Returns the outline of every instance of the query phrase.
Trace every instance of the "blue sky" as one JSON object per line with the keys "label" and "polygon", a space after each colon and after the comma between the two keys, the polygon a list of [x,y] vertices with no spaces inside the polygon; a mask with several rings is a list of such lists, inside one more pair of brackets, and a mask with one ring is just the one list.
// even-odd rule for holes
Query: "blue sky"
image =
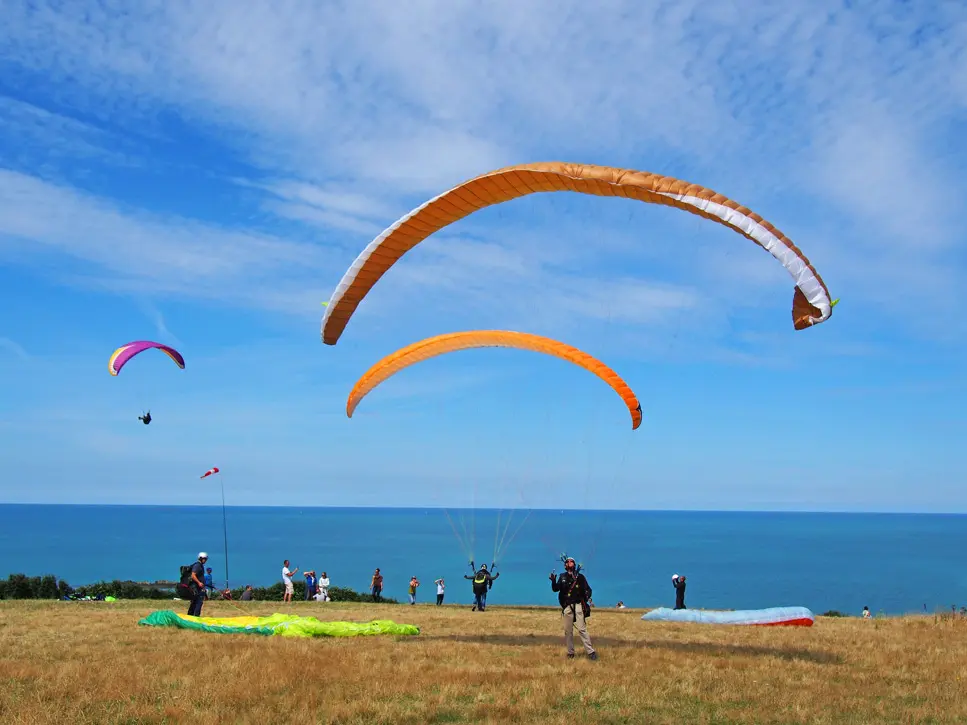
{"label": "blue sky", "polygon": [[[139,2],[118,13],[111,3],[2,3],[0,86],[0,501],[218,504],[218,490],[197,480],[209,466],[221,467],[232,504],[482,506],[967,512],[961,444],[965,436],[965,236],[961,219],[967,176],[967,7],[962,3],[607,3],[281,2]],[[776,261],[734,233],[682,212],[628,201],[562,194],[536,195],[481,211],[433,236],[400,261],[373,289],[334,348],[319,341],[321,306],[359,251],[396,218],[455,183],[507,164],[552,160],[612,165],[669,174],[718,190],[770,219],[805,251],[841,303],[827,324],[795,333],[790,320],[792,281]],[[629,383],[643,403],[644,423],[633,432],[622,403],[600,380],[561,361],[512,349],[468,351],[427,362],[384,383],[347,420],[344,401],[355,380],[380,357],[430,334],[500,327],[553,336],[601,358]],[[143,337],[175,345],[188,359],[183,372],[161,354],[144,354],[113,379],[105,365],[115,346]],[[148,406],[156,418],[149,428],[135,419]]]}

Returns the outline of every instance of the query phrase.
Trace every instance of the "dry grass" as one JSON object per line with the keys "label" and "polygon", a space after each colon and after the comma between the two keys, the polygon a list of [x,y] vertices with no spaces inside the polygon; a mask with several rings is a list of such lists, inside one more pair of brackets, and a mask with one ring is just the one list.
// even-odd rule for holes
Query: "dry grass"
{"label": "dry grass", "polygon": [[[486,613],[472,613],[465,606],[250,603],[254,615],[286,610],[332,620],[390,618],[422,627],[417,637],[296,640],[287,638],[211,634],[137,626],[139,617],[172,603],[142,602],[105,603],[49,602],[0,602],[0,721],[6,725],[34,723],[293,722],[358,723],[448,723],[471,722],[559,723],[967,723],[967,620],[929,617],[869,621],[821,618],[813,628],[748,628],[642,622],[639,611],[595,610],[589,626],[601,660],[565,659],[557,609],[490,607]],[[239,609],[224,603],[206,603],[206,616],[235,616]]]}

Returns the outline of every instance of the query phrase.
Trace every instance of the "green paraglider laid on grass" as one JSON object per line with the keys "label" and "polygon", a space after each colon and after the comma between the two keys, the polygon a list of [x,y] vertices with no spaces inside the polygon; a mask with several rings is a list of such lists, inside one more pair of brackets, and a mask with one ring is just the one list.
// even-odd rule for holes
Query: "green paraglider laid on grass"
{"label": "green paraglider laid on grass", "polygon": [[390,620],[375,620],[365,623],[334,621],[322,621],[310,616],[289,615],[277,613],[266,617],[244,616],[221,618],[189,616],[169,610],[158,610],[138,621],[141,625],[179,628],[216,633],[272,635],[295,637],[348,637],[364,635],[419,635],[419,628],[413,625],[396,623]]}

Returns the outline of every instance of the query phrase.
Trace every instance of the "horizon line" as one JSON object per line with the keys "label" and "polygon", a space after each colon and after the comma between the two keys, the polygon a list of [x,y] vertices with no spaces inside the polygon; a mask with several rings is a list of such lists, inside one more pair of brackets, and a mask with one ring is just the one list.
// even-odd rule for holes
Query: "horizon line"
{"label": "horizon line", "polygon": [[[300,509],[361,510],[437,511],[544,512],[558,511],[572,513],[689,513],[758,514],[823,514],[967,516],[967,511],[884,510],[824,509],[735,509],[629,508],[625,509],[603,508],[576,508],[537,506],[533,507],[520,507],[415,505],[401,506],[369,505],[322,505],[236,504],[224,506],[228,509],[269,509],[292,510]],[[63,503],[41,502],[0,502],[0,507],[31,506],[144,508],[221,509],[221,504],[129,503],[106,503],[84,502]]]}

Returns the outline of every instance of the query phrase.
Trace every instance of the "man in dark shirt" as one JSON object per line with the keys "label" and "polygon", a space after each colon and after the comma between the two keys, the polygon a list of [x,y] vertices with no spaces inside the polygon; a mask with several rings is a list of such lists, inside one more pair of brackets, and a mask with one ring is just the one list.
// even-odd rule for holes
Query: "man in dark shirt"
{"label": "man in dark shirt", "polygon": [[673,585],[676,590],[676,601],[674,609],[677,610],[686,609],[685,602],[686,578],[684,575],[680,576],[676,573],[672,578]]}
{"label": "man in dark shirt", "polygon": [[191,603],[188,611],[188,615],[201,617],[202,604],[204,600],[206,591],[204,578],[205,574],[205,564],[209,558],[206,552],[200,552],[197,561],[191,566],[191,581],[190,586],[192,593]]}
{"label": "man in dark shirt", "polygon": [[553,592],[558,592],[559,603],[562,609],[562,618],[568,659],[574,657],[573,631],[576,627],[588,657],[594,661],[598,658],[586,628],[586,620],[590,615],[590,608],[588,604],[592,590],[584,574],[577,571],[575,560],[569,556],[565,561],[565,570],[556,580],[554,573],[550,574],[551,587]]}
{"label": "man in dark shirt", "polygon": [[475,600],[471,611],[485,611],[487,595],[490,588],[492,588],[493,581],[500,576],[499,572],[495,575],[491,575],[487,569],[486,564],[482,564],[473,576],[464,575],[465,579],[471,580]]}

